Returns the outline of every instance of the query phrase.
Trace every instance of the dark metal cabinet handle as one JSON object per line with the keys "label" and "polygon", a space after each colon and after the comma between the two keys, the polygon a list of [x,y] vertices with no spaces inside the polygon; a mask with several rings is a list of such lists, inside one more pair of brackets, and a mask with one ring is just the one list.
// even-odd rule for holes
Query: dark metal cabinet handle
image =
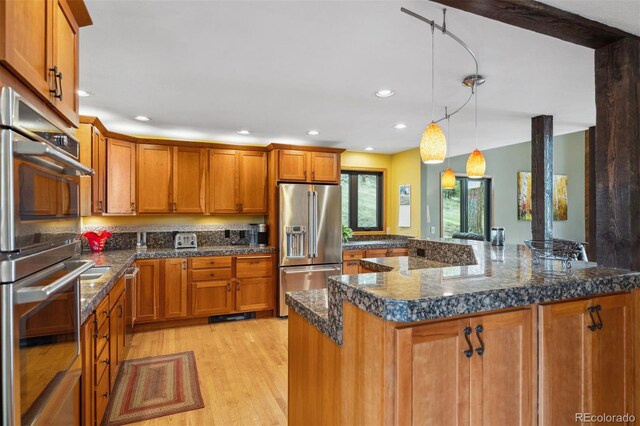
{"label": "dark metal cabinet handle", "polygon": [[59,85],[59,77],[61,81],[61,74],[56,66],[53,67],[48,70],[53,74],[53,89],[49,89],[50,94],[52,94],[54,98],[58,98],[58,99],[62,100],[62,93],[61,88]]}
{"label": "dark metal cabinet handle", "polygon": [[63,87],[62,80],[63,76],[61,72],[58,72],[57,76],[55,77],[59,79],[59,94],[55,97],[58,98],[61,102],[63,99]]}
{"label": "dark metal cabinet handle", "polygon": [[312,171],[312,180],[315,180],[315,171]]}
{"label": "dark metal cabinet handle", "polygon": [[109,339],[109,335],[104,335],[103,337],[107,342]]}
{"label": "dark metal cabinet handle", "polygon": [[135,204],[133,201],[130,205],[130,209],[132,213],[133,212],[135,211]]}
{"label": "dark metal cabinet handle", "polygon": [[475,349],[477,354],[480,356],[482,356],[485,350],[485,348],[483,340],[481,336],[481,334],[483,331],[483,327],[482,325],[478,325],[475,329],[476,333],[476,336],[480,344],[480,347]]}
{"label": "dark metal cabinet handle", "polygon": [[[592,324],[588,326],[589,330],[593,332],[597,330],[602,329],[603,325],[603,324],[600,313],[601,309],[601,305],[597,305],[592,307],[586,308],[589,313]],[[596,313],[597,319],[597,323],[594,317],[594,311]]]}
{"label": "dark metal cabinet handle", "polygon": [[102,211],[103,209],[103,203],[102,201],[98,201],[97,204],[98,210]]}
{"label": "dark metal cabinet handle", "polygon": [[107,358],[101,362],[105,363],[103,364],[109,364],[110,361],[109,358]]}
{"label": "dark metal cabinet handle", "polygon": [[472,332],[472,330],[469,326],[464,329],[465,339],[468,346],[468,349],[464,351],[465,356],[468,358],[472,357],[473,353],[473,347],[470,340],[470,336]]}
{"label": "dark metal cabinet handle", "polygon": [[103,398],[107,398],[109,397],[109,393],[107,392],[105,392],[102,396]]}
{"label": "dark metal cabinet handle", "polygon": [[118,317],[121,318],[123,317],[123,307],[122,305],[118,305],[119,310],[119,314]]}
{"label": "dark metal cabinet handle", "polygon": [[231,284],[229,281],[227,284],[227,291],[230,292],[231,292]]}

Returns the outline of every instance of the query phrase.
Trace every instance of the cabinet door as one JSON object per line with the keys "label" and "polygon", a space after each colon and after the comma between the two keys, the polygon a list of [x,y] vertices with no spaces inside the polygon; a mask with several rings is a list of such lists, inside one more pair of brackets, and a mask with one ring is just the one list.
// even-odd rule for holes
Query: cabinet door
{"label": "cabinet door", "polygon": [[591,412],[590,397],[590,386],[587,374],[589,352],[587,348],[591,346],[592,333],[588,329],[590,322],[587,312],[590,303],[589,299],[568,302],[556,303],[539,307],[540,359],[540,424],[567,424],[575,422],[575,413]]}
{"label": "cabinet door", "polygon": [[470,424],[499,425],[529,425],[534,423],[535,415],[533,411],[536,392],[534,388],[534,363],[533,326],[531,309],[475,317],[470,319],[472,334],[471,340],[475,350],[470,360]]}
{"label": "cabinet door", "polygon": [[397,356],[396,371],[396,415],[395,424],[408,425],[462,425],[469,424],[469,404],[470,364],[465,352],[469,347],[465,340],[465,328],[469,327],[468,320],[453,320],[406,328],[396,330],[396,352]]}
{"label": "cabinet door", "polygon": [[124,336],[123,330],[124,322],[124,302],[126,293],[122,293],[118,300],[112,309],[110,315],[110,321],[109,325],[110,329],[110,338],[109,345],[110,361],[109,366],[110,374],[111,388],[114,385],[120,365],[123,360]]}
{"label": "cabinet door", "polygon": [[175,213],[187,213],[194,214],[205,213],[205,190],[206,156],[207,152],[205,149],[182,147],[174,147],[173,166],[173,208]]}
{"label": "cabinet door", "polygon": [[92,210],[93,214],[101,214],[105,212],[106,204],[105,205],[106,173],[106,141],[104,136],[93,126],[91,126],[92,164],[95,173],[92,179]]}
{"label": "cabinet door", "polygon": [[212,150],[209,151],[209,202],[208,209],[210,213],[239,213],[239,203],[237,195],[238,191],[237,187],[238,169],[236,150]]}
{"label": "cabinet door", "polygon": [[236,280],[236,311],[254,311],[270,309],[273,307],[274,295],[272,281],[272,277],[266,278],[248,278]]}
{"label": "cabinet door", "polygon": [[338,153],[311,152],[311,181],[315,182],[338,183],[340,178],[340,158]]}
{"label": "cabinet door", "polygon": [[118,365],[119,365],[125,360],[127,347],[126,346],[126,319],[127,299],[129,296],[127,290],[121,294],[120,301],[117,306],[118,322]]}
{"label": "cabinet door", "polygon": [[175,258],[177,259],[164,259],[164,271],[163,290],[164,308],[163,319],[187,317],[187,259]]}
{"label": "cabinet door", "polygon": [[386,249],[368,249],[370,250],[366,250],[365,258],[380,258],[387,257],[387,254],[388,250]]}
{"label": "cabinet door", "polygon": [[95,416],[95,401],[94,396],[95,378],[94,371],[95,355],[96,323],[95,314],[91,314],[81,328],[81,350],[82,364],[81,387],[81,424],[86,425],[93,425]]}
{"label": "cabinet door", "polygon": [[633,383],[631,313],[631,294],[620,294],[619,295],[600,297],[592,299],[591,306],[600,325],[594,332],[586,331],[592,335],[592,343],[590,357],[592,366],[586,373],[591,373],[592,390],[591,395],[592,404],[590,412],[622,415],[632,412],[632,387]]}
{"label": "cabinet door", "polygon": [[159,298],[159,287],[160,261],[157,259],[146,259],[144,260],[138,260],[136,263],[139,269],[136,285],[136,323],[157,321],[159,318],[158,310]]}
{"label": "cabinet door", "polygon": [[106,175],[107,181],[106,189],[107,213],[112,214],[131,214],[135,213],[135,161],[136,145],[133,143],[109,138],[107,141],[107,171]]}
{"label": "cabinet door", "polygon": [[3,43],[0,47],[1,61],[18,75],[42,96],[49,99],[50,57],[51,41],[50,21],[52,4],[50,0],[33,0],[29,1],[3,1],[0,6],[4,9],[4,13],[0,15],[0,29],[3,33],[0,39]]}
{"label": "cabinet door", "polygon": [[78,123],[78,106],[79,104],[77,92],[78,86],[78,52],[79,40],[78,42],[79,29],[66,0],[53,0],[52,30],[53,30],[52,66],[57,67],[60,74],[58,81],[58,88],[61,98],[52,98],[55,106],[71,123]]}
{"label": "cabinet door", "polygon": [[242,213],[266,213],[267,209],[267,193],[266,189],[267,183],[267,154],[264,152],[250,151],[238,151],[239,167],[239,174],[238,179],[240,208]]}
{"label": "cabinet door", "polygon": [[193,282],[192,286],[191,297],[192,301],[191,306],[193,316],[205,316],[225,314],[233,311],[233,291],[231,282],[228,279],[223,281],[209,281]]}
{"label": "cabinet door", "polygon": [[136,187],[137,205],[138,213],[169,213],[173,211],[173,204],[171,191],[172,177],[172,147],[163,145],[152,145],[142,144],[137,146],[137,164],[136,171],[137,183]]}
{"label": "cabinet door", "polygon": [[359,272],[359,260],[352,260],[348,261],[344,261],[342,267],[342,274],[347,275],[358,274]]}
{"label": "cabinet door", "polygon": [[283,181],[307,181],[307,168],[309,153],[304,151],[292,150],[280,150],[278,154],[278,180]]}

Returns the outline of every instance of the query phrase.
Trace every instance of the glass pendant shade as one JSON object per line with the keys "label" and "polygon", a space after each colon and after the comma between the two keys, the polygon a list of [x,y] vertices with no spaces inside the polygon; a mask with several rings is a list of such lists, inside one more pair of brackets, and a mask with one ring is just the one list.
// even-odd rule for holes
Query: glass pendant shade
{"label": "glass pendant shade", "polygon": [[443,162],[446,156],[446,139],[442,130],[438,124],[432,121],[425,130],[421,138],[420,147],[420,153],[423,164],[438,164]]}
{"label": "glass pendant shade", "polygon": [[485,158],[479,149],[475,149],[471,154],[468,159],[466,167],[467,176],[470,178],[483,178],[486,168]]}
{"label": "glass pendant shade", "polygon": [[447,168],[443,173],[441,179],[441,183],[442,189],[453,189],[455,188],[456,180],[455,174],[451,168]]}

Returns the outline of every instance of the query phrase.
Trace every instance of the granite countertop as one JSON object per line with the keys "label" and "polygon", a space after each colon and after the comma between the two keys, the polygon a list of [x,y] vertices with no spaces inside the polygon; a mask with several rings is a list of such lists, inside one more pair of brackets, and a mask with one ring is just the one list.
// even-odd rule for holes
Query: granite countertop
{"label": "granite countertop", "polygon": [[397,248],[406,248],[408,244],[409,239],[385,239],[383,240],[371,240],[353,241],[347,242],[342,244],[342,250],[363,250],[374,249]]}
{"label": "granite countertop", "polygon": [[459,266],[439,265],[428,259],[412,257],[369,259],[361,260],[363,266],[391,272],[336,276],[328,278],[328,288],[322,291],[327,293],[328,307],[326,315],[323,309],[316,312],[315,305],[309,303],[304,292],[288,293],[286,299],[289,306],[339,344],[342,340],[342,301],[346,300],[362,309],[388,321],[401,322],[412,322],[501,309],[623,291],[640,287],[640,273],[619,269],[599,267],[595,263],[574,262],[570,273],[562,272],[558,261],[545,265],[533,265],[529,249],[521,245],[508,245],[504,247],[493,247],[487,243],[472,241],[458,243],[473,248],[476,264]]}
{"label": "granite countertop", "polygon": [[81,323],[84,323],[89,316],[96,308],[136,259],[150,259],[234,255],[259,254],[267,254],[276,252],[274,247],[259,247],[235,245],[227,246],[205,246],[194,249],[148,249],[144,251],[138,251],[134,249],[124,250],[112,250],[99,253],[89,253],[78,256],[79,260],[93,260],[96,266],[111,266],[110,270],[96,280],[81,280]]}

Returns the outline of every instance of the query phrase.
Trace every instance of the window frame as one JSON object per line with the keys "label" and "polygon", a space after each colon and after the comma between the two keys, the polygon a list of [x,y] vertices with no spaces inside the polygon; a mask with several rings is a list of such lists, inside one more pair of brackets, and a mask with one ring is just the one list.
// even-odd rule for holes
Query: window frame
{"label": "window frame", "polygon": [[[491,176],[485,176],[479,179],[474,179],[470,178],[465,174],[455,174],[456,182],[461,180],[460,191],[460,198],[466,200],[468,199],[468,183],[463,184],[462,182],[477,181],[484,180],[487,189],[485,192],[485,205],[488,211],[485,211],[485,241],[490,241],[490,235],[493,217],[493,184]],[[460,224],[461,228],[460,232],[468,232],[468,206],[466,202],[461,204],[460,213]],[[442,177],[443,171],[440,174],[440,237],[443,238],[444,225],[443,214],[443,196],[445,189],[442,188]]]}
{"label": "window frame", "polygon": [[[357,234],[368,234],[366,233],[377,234],[384,233],[386,222],[385,208],[386,206],[386,169],[364,168],[343,168],[340,173],[340,180],[342,183],[342,175],[346,174],[349,175],[349,215],[348,226]],[[352,212],[357,212],[358,194],[357,185],[357,175],[377,175],[378,179],[377,196],[377,203],[376,207],[377,213],[377,226],[373,227],[357,227],[357,213],[353,216]]]}

